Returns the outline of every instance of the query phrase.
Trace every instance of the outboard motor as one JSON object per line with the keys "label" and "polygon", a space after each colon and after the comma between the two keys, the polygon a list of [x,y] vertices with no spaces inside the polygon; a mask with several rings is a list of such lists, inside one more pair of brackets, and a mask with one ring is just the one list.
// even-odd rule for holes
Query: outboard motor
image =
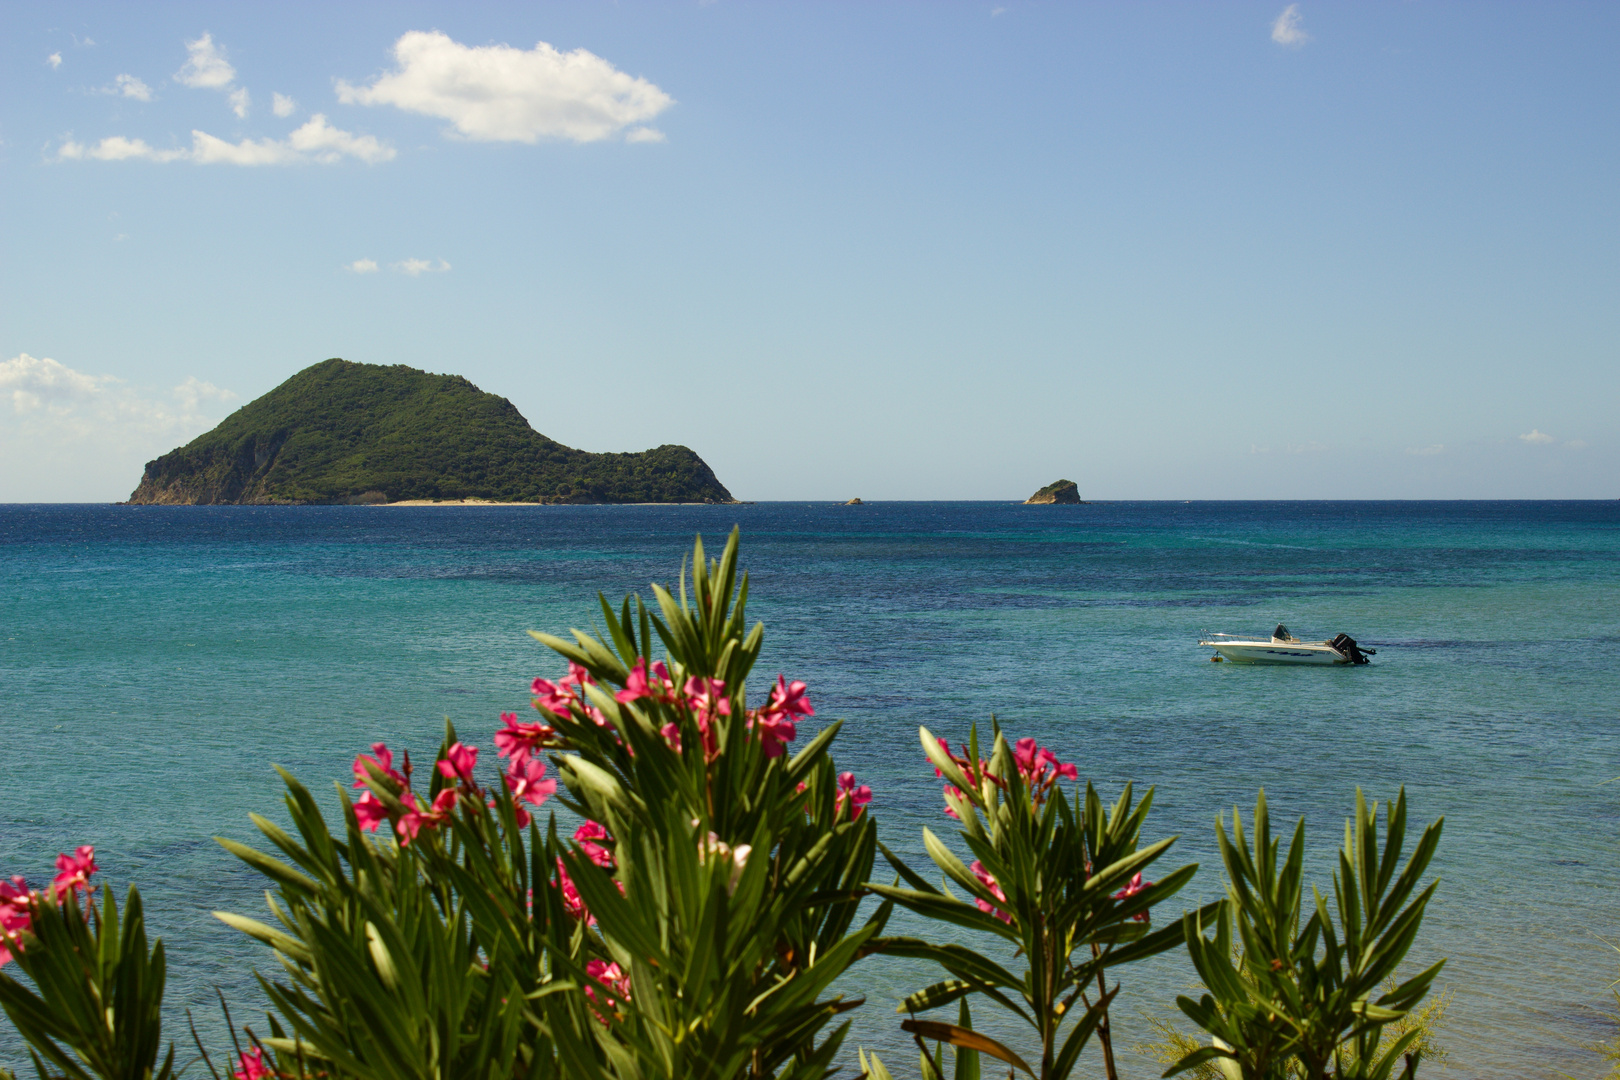
{"label": "outboard motor", "polygon": [[1356,640],[1341,632],[1329,643],[1331,647],[1348,657],[1351,663],[1357,665],[1369,664],[1367,655],[1376,655],[1376,649],[1359,649]]}

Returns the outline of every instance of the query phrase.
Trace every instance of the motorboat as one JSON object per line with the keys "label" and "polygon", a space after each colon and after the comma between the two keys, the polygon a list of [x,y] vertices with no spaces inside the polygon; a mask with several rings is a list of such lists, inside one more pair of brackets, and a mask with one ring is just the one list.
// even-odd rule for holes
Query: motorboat
{"label": "motorboat", "polygon": [[1376,654],[1376,650],[1359,647],[1354,639],[1342,633],[1328,641],[1306,642],[1292,636],[1284,625],[1279,623],[1268,640],[1249,639],[1229,634],[1211,634],[1198,644],[1215,649],[1216,653],[1211,659],[1253,664],[1358,665],[1369,663],[1367,656]]}

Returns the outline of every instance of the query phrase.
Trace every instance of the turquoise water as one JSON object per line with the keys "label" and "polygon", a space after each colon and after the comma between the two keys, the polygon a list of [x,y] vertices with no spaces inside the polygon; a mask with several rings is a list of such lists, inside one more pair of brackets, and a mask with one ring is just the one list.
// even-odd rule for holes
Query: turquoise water
{"label": "turquoise water", "polygon": [[[94,842],[108,881],[139,883],[170,950],[175,1035],[190,1007],[208,1038],[221,1039],[213,987],[247,1013],[258,999],[247,969],[268,959],[208,914],[261,909],[263,885],[211,842],[215,834],[253,841],[248,810],[280,815],[277,762],[325,792],[363,745],[379,740],[431,754],[447,717],[485,744],[500,711],[525,704],[528,680],[560,669],[523,631],[590,625],[597,588],[613,596],[674,577],[696,531],[718,544],[737,521],[754,583],[750,611],[768,627],[761,672],[805,679],[820,717],[848,720],[837,757],[872,787],[885,840],[920,860],[921,825],[942,826],[937,783],[916,746],[919,723],[951,736],[994,711],[1017,735],[1036,735],[1112,796],[1125,780],[1158,787],[1150,834],[1181,834],[1170,860],[1202,862],[1186,905],[1221,892],[1212,819],[1265,786],[1277,819],[1305,816],[1321,884],[1357,784],[1381,799],[1405,783],[1414,820],[1447,819],[1435,872],[1443,880],[1413,961],[1445,957],[1451,1075],[1493,1077],[1598,1074],[1588,1042],[1614,1034],[1608,985],[1620,974],[1619,855],[1620,733],[1620,503],[1131,503],[1056,508],[974,503],[698,507],[312,508],[0,507],[0,695],[8,795],[0,804],[0,873],[46,878],[55,852]],[[1369,668],[1321,670],[1211,665],[1194,643],[1203,631],[1264,633],[1280,620],[1306,639],[1347,632],[1380,651]],[[914,1069],[891,1008],[928,973],[878,960],[858,969],[849,989],[869,994],[853,1038]],[[1142,1008],[1169,1014],[1191,971],[1178,954],[1127,976],[1126,1042]],[[25,1064],[8,1026],[0,1023],[0,1063]]]}

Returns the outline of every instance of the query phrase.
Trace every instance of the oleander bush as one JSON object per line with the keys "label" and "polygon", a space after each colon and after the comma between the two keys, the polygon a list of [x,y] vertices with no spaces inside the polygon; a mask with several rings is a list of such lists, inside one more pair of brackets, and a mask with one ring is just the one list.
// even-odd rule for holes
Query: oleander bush
{"label": "oleander bush", "polygon": [[[820,1080],[846,1061],[847,1014],[865,1003],[831,988],[865,958],[879,953],[931,962],[945,976],[898,1003],[924,1078],[979,1080],[986,1068],[1053,1080],[1073,1075],[1089,1045],[1108,1080],[1122,1073],[1109,1017],[1131,963],[1184,946],[1208,993],[1180,1005],[1211,1041],[1186,1041],[1170,1072],[1214,1069],[1223,1077],[1381,1078],[1415,1074],[1426,1044],[1408,1032],[1440,965],[1395,986],[1388,980],[1413,943],[1434,885],[1417,890],[1440,833],[1431,825],[1397,877],[1405,826],[1404,792],[1389,809],[1381,848],[1377,812],[1359,797],[1335,881],[1336,921],[1321,896],[1301,927],[1303,822],[1280,868],[1262,794],[1253,843],[1218,830],[1230,885],[1224,901],[1155,921],[1198,868],[1154,869],[1175,839],[1143,837],[1153,796],[1126,789],[1110,804],[1052,751],[992,727],[986,748],[975,725],[958,749],[922,728],[920,765],[946,780],[944,812],[958,821],[956,848],[925,828],[922,842],[940,876],[931,880],[879,842],[871,790],[835,764],[836,722],[801,740],[799,727],[815,713],[804,684],[782,677],[749,694],[764,628],[747,625],[736,529],[719,559],[707,560],[700,539],[678,589],[601,605],[603,632],[537,637],[568,671],[532,682],[532,715],[505,714],[487,746],[472,745],[451,725],[427,768],[382,743],[355,757],[352,788],[337,787],[341,824],[333,828],[311,791],[282,771],[290,831],[256,814],[262,845],[218,841],[268,881],[268,914],[217,916],[267,949],[258,979],[272,1007],[262,1026],[234,1026],[231,1049],[203,1047],[181,1068],[162,1030],[164,946],[147,942],[139,892],[130,888],[121,915],[109,888],[95,901],[93,848],[59,857],[57,878],[35,891],[20,877],[0,885],[0,964],[14,961],[22,979],[0,972],[0,999],[42,1080],[167,1080],[188,1068],[238,1080],[430,1080],[516,1078],[587,1080]],[[973,1029],[973,1009],[1005,1012],[1028,1036],[1008,1043]],[[886,935],[896,905],[939,934]],[[877,1080],[891,1076],[877,1056],[856,1050],[860,1073]],[[584,823],[565,836],[547,802],[564,806]],[[876,881],[880,850],[893,877]],[[960,943],[965,930],[988,952]]]}

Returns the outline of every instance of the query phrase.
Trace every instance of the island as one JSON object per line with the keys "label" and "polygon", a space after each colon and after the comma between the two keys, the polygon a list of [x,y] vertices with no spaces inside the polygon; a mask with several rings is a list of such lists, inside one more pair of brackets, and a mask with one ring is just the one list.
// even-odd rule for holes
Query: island
{"label": "island", "polygon": [[371,365],[333,358],[304,369],[191,442],[148,463],[130,504],[379,504],[403,502],[608,503],[730,503],[735,501],[701,457],[683,445],[666,445],[637,453],[591,453],[567,447],[537,432],[507,399],[483,391],[462,376],[433,374],[403,365]]}
{"label": "island", "polygon": [[1084,504],[1079,495],[1077,484],[1069,480],[1059,480],[1040,489],[1024,502],[1027,505],[1076,504]]}

